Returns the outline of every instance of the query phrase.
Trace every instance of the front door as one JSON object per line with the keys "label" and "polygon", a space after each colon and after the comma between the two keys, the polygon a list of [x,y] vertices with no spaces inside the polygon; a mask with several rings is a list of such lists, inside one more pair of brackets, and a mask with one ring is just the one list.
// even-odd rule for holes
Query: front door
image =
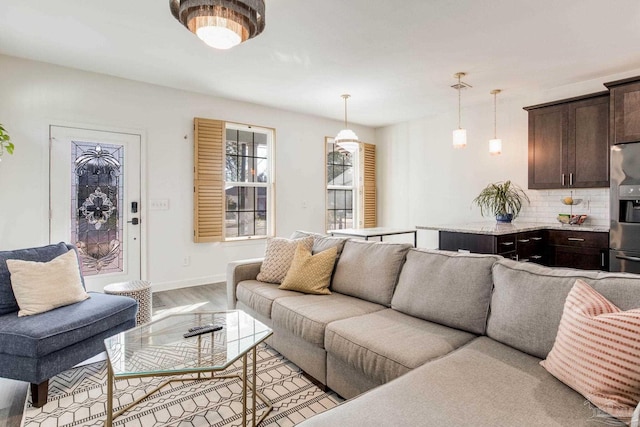
{"label": "front door", "polygon": [[140,183],[141,177],[140,155],[141,135],[52,125],[50,129],[50,243],[56,243],[62,241],[71,243],[77,247],[80,257],[83,275],[88,290],[100,291],[109,283],[141,279]]}

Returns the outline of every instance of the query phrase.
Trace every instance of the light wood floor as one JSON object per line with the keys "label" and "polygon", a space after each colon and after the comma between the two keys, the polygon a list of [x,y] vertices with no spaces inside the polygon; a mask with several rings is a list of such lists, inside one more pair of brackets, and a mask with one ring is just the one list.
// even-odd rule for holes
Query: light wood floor
{"label": "light wood floor", "polygon": [[[227,309],[226,296],[226,286],[224,282],[206,285],[153,293],[153,316],[171,313],[190,311],[218,311]],[[28,383],[0,378],[0,427],[20,427],[22,415],[28,389]]]}

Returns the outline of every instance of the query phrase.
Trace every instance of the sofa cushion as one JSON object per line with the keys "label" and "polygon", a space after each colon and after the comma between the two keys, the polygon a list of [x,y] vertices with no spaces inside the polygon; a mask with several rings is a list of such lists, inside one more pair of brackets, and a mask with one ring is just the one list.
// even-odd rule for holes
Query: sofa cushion
{"label": "sofa cushion", "polygon": [[325,350],[381,385],[431,360],[439,358],[472,340],[476,335],[412,317],[391,309],[381,311],[328,323],[325,333]]}
{"label": "sofa cushion", "polygon": [[281,289],[298,291],[308,294],[327,295],[331,293],[329,288],[331,277],[336,260],[337,248],[333,247],[319,253],[313,255],[310,250],[299,244],[297,248],[290,268],[282,283],[279,287]]}
{"label": "sofa cushion", "polygon": [[283,297],[297,296],[302,295],[298,292],[279,289],[277,284],[262,282],[255,280],[246,280],[239,283],[236,289],[236,296],[238,300],[256,312],[268,318],[271,318],[272,306],[274,300]]}
{"label": "sofa cushion", "polygon": [[11,274],[11,283],[15,298],[20,308],[18,313],[19,317],[32,315],[48,311],[52,309],[85,300],[89,297],[82,284],[77,255],[74,251],[69,251],[47,262],[30,261],[10,259],[5,262]]}
{"label": "sofa cushion", "polygon": [[337,256],[339,257],[343,249],[344,245],[348,238],[344,237],[327,236],[322,234],[311,232],[297,230],[289,237],[292,239],[297,239],[310,236],[314,237],[314,241],[312,249],[312,253],[315,254],[334,247],[337,249]]}
{"label": "sofa cushion", "polygon": [[622,310],[626,310],[640,307],[640,275],[624,273],[610,273],[560,268],[551,268],[529,263],[525,263],[502,259],[493,266],[494,285],[487,328],[487,335],[503,343],[540,358],[546,358],[555,341],[566,298],[576,279],[582,279]]}
{"label": "sofa cushion", "polygon": [[401,268],[405,260],[405,256],[411,245],[407,244],[401,244],[348,240],[345,245],[337,264],[332,282],[331,289],[337,292],[356,297],[389,307]]}
{"label": "sofa cushion", "polygon": [[346,402],[331,410],[315,416],[300,424],[299,427],[332,426],[353,427],[368,426],[452,426],[499,427],[525,426],[530,427],[558,427],[562,426],[583,427],[600,425],[621,426],[616,420],[596,410],[586,403],[583,397],[553,377],[539,365],[539,359],[516,350],[485,337],[481,337],[442,358],[425,364],[408,373],[357,398]]}
{"label": "sofa cushion", "polygon": [[6,264],[6,259],[16,259],[43,262],[48,262],[60,255],[66,253],[69,249],[66,244],[61,242],[61,243],[34,248],[6,251],[0,251],[0,315],[18,311],[19,307],[15,298],[11,285],[10,274]]}
{"label": "sofa cushion", "polygon": [[640,309],[622,311],[579,278],[572,288],[566,300],[555,344],[545,360],[540,363],[549,372],[561,381],[580,393],[601,409],[628,423],[634,410],[640,399],[640,338]]}
{"label": "sofa cushion", "polygon": [[334,292],[330,295],[307,295],[279,298],[273,302],[272,316],[273,324],[319,347],[324,348],[324,342],[325,328],[328,323],[346,318],[365,314],[384,309],[384,306]]}
{"label": "sofa cushion", "polygon": [[80,302],[35,315],[19,318],[15,312],[0,316],[0,353],[34,358],[43,356],[99,334],[135,318],[137,303],[134,299],[127,297],[90,292],[91,298]]}
{"label": "sofa cushion", "polygon": [[391,303],[392,308],[412,316],[460,329],[477,334],[484,334],[493,284],[491,267],[500,257],[491,255],[467,254],[443,251],[410,249],[400,275]]}
{"label": "sofa cushion", "polygon": [[289,269],[294,257],[295,251],[299,243],[303,244],[306,249],[311,250],[313,243],[313,237],[309,236],[304,238],[292,240],[283,238],[276,237],[268,239],[264,259],[261,265],[260,270],[257,276],[257,280],[265,282],[280,284],[285,277]]}

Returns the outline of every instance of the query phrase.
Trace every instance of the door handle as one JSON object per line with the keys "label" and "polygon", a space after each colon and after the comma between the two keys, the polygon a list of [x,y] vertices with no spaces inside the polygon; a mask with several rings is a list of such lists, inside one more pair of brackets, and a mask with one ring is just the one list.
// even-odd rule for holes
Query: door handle
{"label": "door handle", "polygon": [[531,240],[527,239],[519,239],[518,242],[523,243],[527,243]]}
{"label": "door handle", "polygon": [[571,241],[579,242],[583,242],[586,240],[583,238],[578,238],[570,237],[566,240]]}
{"label": "door handle", "polygon": [[509,246],[514,245],[514,242],[501,242],[500,244],[505,246]]}
{"label": "door handle", "polygon": [[538,241],[542,240],[542,237],[531,237],[531,240]]}
{"label": "door handle", "polygon": [[565,176],[564,172],[561,176],[561,180],[562,184],[560,185],[565,186]]}
{"label": "door handle", "polygon": [[630,261],[635,262],[640,262],[640,257],[635,257],[619,255],[616,255],[617,260],[618,259]]}
{"label": "door handle", "polygon": [[135,217],[130,221],[127,222],[133,225],[138,225],[139,223],[139,218]]}
{"label": "door handle", "polygon": [[569,186],[573,186],[573,173],[570,173]]}

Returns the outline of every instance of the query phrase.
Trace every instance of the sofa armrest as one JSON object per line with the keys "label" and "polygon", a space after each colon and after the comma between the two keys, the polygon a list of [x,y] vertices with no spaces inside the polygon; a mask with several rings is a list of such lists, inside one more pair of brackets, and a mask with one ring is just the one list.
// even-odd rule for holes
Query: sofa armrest
{"label": "sofa armrest", "polygon": [[235,309],[236,305],[236,288],[238,283],[245,280],[255,280],[260,270],[262,264],[263,258],[257,258],[255,259],[250,259],[231,262],[227,265],[227,303],[228,309]]}
{"label": "sofa armrest", "polygon": [[630,427],[640,427],[640,402],[633,413],[630,425]]}

